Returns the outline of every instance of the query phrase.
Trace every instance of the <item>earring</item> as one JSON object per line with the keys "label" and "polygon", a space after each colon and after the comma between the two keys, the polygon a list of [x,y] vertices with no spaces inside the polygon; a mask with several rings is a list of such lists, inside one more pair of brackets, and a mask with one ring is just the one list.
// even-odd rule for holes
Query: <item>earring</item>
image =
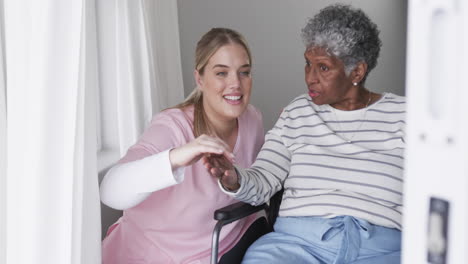
{"label": "earring", "polygon": [[356,86],[359,84],[357,82],[353,82],[353,85]]}

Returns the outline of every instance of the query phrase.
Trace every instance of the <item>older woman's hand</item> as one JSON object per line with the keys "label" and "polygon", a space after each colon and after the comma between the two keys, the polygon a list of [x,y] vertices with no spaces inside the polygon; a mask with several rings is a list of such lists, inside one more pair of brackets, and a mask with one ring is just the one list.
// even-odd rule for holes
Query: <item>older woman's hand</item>
{"label": "older woman's hand", "polygon": [[219,179],[222,185],[226,190],[230,191],[234,191],[239,190],[240,186],[238,182],[238,176],[234,168],[233,164],[234,160],[229,160],[223,155],[210,154],[204,156],[202,160],[203,163],[211,175]]}

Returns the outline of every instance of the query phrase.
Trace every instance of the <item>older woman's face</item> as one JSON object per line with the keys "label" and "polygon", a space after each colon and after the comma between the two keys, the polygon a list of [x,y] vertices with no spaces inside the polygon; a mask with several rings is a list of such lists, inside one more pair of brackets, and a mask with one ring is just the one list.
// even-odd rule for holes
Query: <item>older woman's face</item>
{"label": "older woman's face", "polygon": [[341,60],[333,56],[328,55],[325,49],[321,48],[308,48],[304,54],[306,62],[305,69],[305,80],[308,88],[309,94],[313,102],[318,105],[327,104],[333,105],[345,100],[348,96],[349,92],[352,87],[352,82],[345,72],[344,65]]}

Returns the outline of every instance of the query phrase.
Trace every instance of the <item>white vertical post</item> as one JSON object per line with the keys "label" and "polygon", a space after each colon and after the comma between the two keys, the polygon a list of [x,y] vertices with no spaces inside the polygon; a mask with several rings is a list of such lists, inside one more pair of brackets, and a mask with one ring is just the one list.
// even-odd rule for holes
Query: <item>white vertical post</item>
{"label": "white vertical post", "polygon": [[[468,96],[468,3],[464,0],[409,0],[407,67],[407,141],[405,176],[403,232],[403,264],[433,263],[468,264]],[[439,202],[448,215],[433,210],[430,215],[430,201],[432,197],[448,203],[448,207]],[[429,255],[429,248],[436,254]]]}

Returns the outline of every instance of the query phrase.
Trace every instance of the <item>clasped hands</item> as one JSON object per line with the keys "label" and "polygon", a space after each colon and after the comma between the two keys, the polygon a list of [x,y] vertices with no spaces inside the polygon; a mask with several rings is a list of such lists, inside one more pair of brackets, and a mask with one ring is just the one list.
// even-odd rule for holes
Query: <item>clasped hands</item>
{"label": "clasped hands", "polygon": [[202,159],[202,163],[211,175],[219,179],[224,188],[231,192],[239,189],[238,176],[233,165],[235,161],[234,155],[231,151],[229,146],[222,140],[220,138],[206,135],[202,135],[188,143],[179,147],[170,150],[169,157],[173,171],[174,170],[180,167],[192,165],[199,160]]}
{"label": "clasped hands", "polygon": [[223,187],[229,191],[234,191],[239,190],[240,186],[238,182],[238,176],[234,168],[233,164],[235,161],[235,159],[228,159],[225,155],[213,154],[207,154],[201,159],[204,165],[212,176],[217,177],[220,181]]}

